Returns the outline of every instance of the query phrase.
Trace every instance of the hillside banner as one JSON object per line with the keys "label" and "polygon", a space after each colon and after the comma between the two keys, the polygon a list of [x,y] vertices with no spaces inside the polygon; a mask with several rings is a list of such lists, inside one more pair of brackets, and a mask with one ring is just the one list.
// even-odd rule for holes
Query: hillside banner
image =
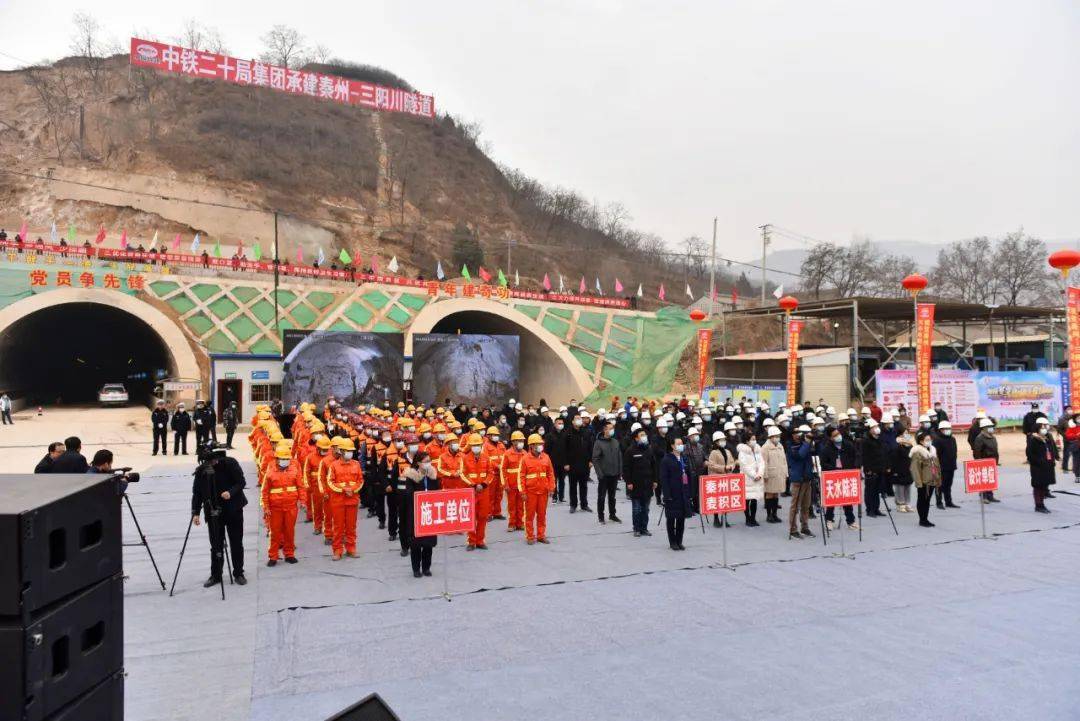
{"label": "hillside banner", "polygon": [[271,65],[255,60],[248,60],[132,37],[130,41],[130,63],[135,66],[146,67],[190,77],[219,80],[245,86],[260,86],[296,95],[303,95],[349,105],[355,105],[382,111],[401,112],[413,115],[435,118],[434,97],[403,89],[385,87],[369,82],[320,73]]}
{"label": "hillside banner", "polygon": [[794,406],[797,402],[798,347],[800,334],[803,327],[803,320],[789,320],[788,335],[787,391],[787,406]]}
{"label": "hillside banner", "polygon": [[[1080,389],[1080,288],[1071,286],[1067,290],[1067,324],[1068,346],[1068,367],[1067,371],[1068,379],[1069,396],[1074,389]],[[1071,397],[1067,397],[1063,399],[1066,404],[1071,404]]]}
{"label": "hillside banner", "polygon": [[706,386],[706,381],[708,373],[709,359],[709,352],[711,345],[713,330],[709,328],[703,328],[698,330],[698,380],[699,394],[703,392]]}
{"label": "hillside banner", "polygon": [[933,407],[931,399],[931,373],[932,347],[934,320],[934,304],[924,303],[917,303],[916,308],[916,368],[917,374],[918,404],[915,410],[915,415],[923,414]]}

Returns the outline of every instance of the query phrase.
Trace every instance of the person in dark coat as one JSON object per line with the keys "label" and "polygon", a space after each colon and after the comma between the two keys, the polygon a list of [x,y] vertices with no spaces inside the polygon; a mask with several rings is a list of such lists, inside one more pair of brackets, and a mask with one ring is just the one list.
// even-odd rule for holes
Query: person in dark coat
{"label": "person in dark coat", "polygon": [[203,587],[210,587],[220,582],[224,563],[224,542],[227,534],[234,581],[242,586],[247,583],[244,575],[243,524],[243,509],[248,503],[244,490],[246,482],[242,469],[236,460],[220,452],[207,459],[194,478],[191,503],[192,521],[195,525],[200,525],[200,513],[210,510],[212,515],[206,518],[211,547],[211,574]]}
{"label": "person in dark coat", "polygon": [[950,421],[949,417],[947,413],[943,407],[941,402],[939,401],[934,403],[934,410],[936,414],[936,419],[939,424],[943,421]]}
{"label": "person in dark coat", "polygon": [[181,446],[183,455],[187,455],[186,445],[187,443],[187,435],[190,431],[192,426],[192,418],[187,412],[183,403],[178,403],[171,419],[170,426],[174,433],[174,454],[181,454]]}
{"label": "person in dark coat", "polygon": [[1057,456],[1056,445],[1049,436],[1049,421],[1043,417],[1035,420],[1036,432],[1027,435],[1026,458],[1029,465],[1030,481],[1033,491],[1036,512],[1043,513],[1051,513],[1045,505],[1045,498],[1052,497],[1048,488],[1056,483],[1055,474]]}
{"label": "person in dark coat", "polygon": [[152,455],[157,456],[160,444],[162,454],[167,456],[167,439],[169,418],[169,414],[166,408],[164,400],[159,400],[151,414],[151,420],[153,439],[153,450]]}
{"label": "person in dark coat", "polygon": [[[668,452],[671,437],[668,431],[667,422],[662,419],[657,422],[655,433],[650,437],[650,450],[653,456],[658,472],[663,459]],[[662,505],[662,490],[658,483],[656,489],[656,501],[658,505]]]}
{"label": "person in dark coat", "polygon": [[1025,434],[1029,436],[1033,433],[1037,433],[1036,421],[1041,418],[1046,418],[1045,414],[1039,409],[1039,404],[1036,402],[1031,404],[1031,409],[1023,418],[1022,425],[1022,429]]}
{"label": "person in dark coat", "polygon": [[693,513],[690,485],[697,480],[691,477],[692,469],[684,457],[684,440],[675,437],[670,443],[669,450],[664,456],[660,466],[660,487],[662,494],[669,546],[673,550],[686,550],[682,542],[685,526],[685,519]]}
{"label": "person in dark coat", "polygon": [[65,452],[65,445],[60,442],[53,442],[49,445],[47,454],[38,463],[35,467],[34,472],[36,474],[52,473],[55,461]]}
{"label": "person in dark coat", "polygon": [[[822,471],[857,468],[855,445],[838,428],[834,428],[829,431],[829,438],[821,445],[819,454]],[[845,505],[843,509],[845,520],[849,527],[858,530],[853,505]],[[830,530],[834,529],[834,507],[830,507],[826,510],[825,518]]]}
{"label": "person in dark coat", "polygon": [[[239,410],[235,401],[232,401],[225,409],[222,414],[222,424],[226,431],[226,446],[229,450],[233,448],[232,441],[237,427],[239,423]],[[285,419],[289,424],[291,430],[291,419]]]}
{"label": "person in dark coat", "polygon": [[566,465],[566,437],[569,431],[566,427],[566,420],[561,416],[555,420],[552,436],[545,441],[546,449],[552,462],[556,477],[556,488],[552,495],[552,502],[557,503],[565,502],[565,490],[567,474]]}
{"label": "person in dark coat", "polygon": [[565,439],[565,456],[563,460],[563,467],[569,477],[570,489],[570,512],[575,513],[580,502],[581,511],[591,511],[588,505],[587,487],[589,476],[589,466],[591,459],[591,440],[583,425],[582,416],[576,416],[567,432]]}
{"label": "person in dark coat", "polygon": [[[441,486],[430,457],[426,452],[419,452],[412,466],[403,472],[405,479],[405,488],[400,502],[406,510],[404,527],[412,529],[414,525],[414,493],[435,490],[440,490]],[[437,544],[437,536],[412,537],[410,529],[410,557],[414,577],[431,576],[431,562],[434,548]]]}
{"label": "person in dark coat", "polygon": [[880,512],[880,501],[888,465],[886,459],[886,449],[880,438],[881,432],[880,426],[875,422],[868,425],[866,436],[861,440],[862,458],[862,466],[864,478],[864,501],[868,517],[879,517],[885,515]]}
{"label": "person in dark coat", "polygon": [[786,455],[792,500],[789,511],[789,538],[796,539],[815,536],[808,524],[812,490],[811,445],[809,441],[810,427],[801,424],[794,431],[791,442],[786,449]]}
{"label": "person in dark coat", "polygon": [[952,431],[951,423],[947,420],[943,420],[938,425],[937,431],[934,435],[933,444],[937,452],[942,474],[941,485],[938,490],[936,504],[938,509],[953,508],[960,507],[953,502],[951,490],[955,472],[957,468],[957,443]]}
{"label": "person in dark coat", "polygon": [[193,418],[195,424],[196,436],[196,446],[200,447],[209,441],[213,437],[216,441],[216,415],[212,408],[201,400],[197,400]]}
{"label": "person in dark coat", "polygon": [[72,436],[64,440],[65,451],[53,461],[51,473],[75,473],[79,474],[86,473],[89,467],[87,460],[81,453],[81,440],[77,437]]}
{"label": "person in dark coat", "polygon": [[623,454],[623,477],[631,500],[634,537],[651,536],[648,527],[650,502],[653,494],[658,486],[658,464],[651,448],[647,433],[640,428]]}
{"label": "person in dark coat", "polygon": [[[993,419],[984,417],[978,421],[978,427],[976,435],[971,443],[973,457],[977,459],[990,458],[994,459],[997,465],[1000,465],[999,453],[995,431],[995,424]],[[1000,502],[994,495],[992,491],[986,491],[981,494],[983,503],[993,503]]]}

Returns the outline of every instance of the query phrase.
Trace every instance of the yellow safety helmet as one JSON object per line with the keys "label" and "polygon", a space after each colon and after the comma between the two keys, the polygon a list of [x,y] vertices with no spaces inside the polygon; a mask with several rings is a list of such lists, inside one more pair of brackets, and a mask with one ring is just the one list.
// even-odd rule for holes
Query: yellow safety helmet
{"label": "yellow safety helmet", "polygon": [[340,448],[342,443],[347,440],[349,440],[344,437],[340,436],[336,436],[330,440],[331,446],[336,448]]}
{"label": "yellow safety helmet", "polygon": [[428,423],[424,422],[419,425],[418,432],[421,433],[428,433],[432,432],[432,427]]}
{"label": "yellow safety helmet", "polygon": [[397,407],[400,408],[405,408],[405,406],[404,402],[400,401],[397,403]]}
{"label": "yellow safety helmet", "polygon": [[351,438],[345,438],[343,437],[338,445],[339,450],[344,451],[356,451],[355,445]]}
{"label": "yellow safety helmet", "polygon": [[473,446],[476,445],[483,445],[483,437],[478,433],[471,433],[467,438],[467,445]]}
{"label": "yellow safety helmet", "polygon": [[409,412],[413,412],[417,409],[416,408],[413,404],[409,404],[405,409]]}
{"label": "yellow safety helmet", "polygon": [[276,443],[284,440],[284,437],[280,431],[275,430],[269,434],[269,441]]}
{"label": "yellow safety helmet", "polygon": [[257,414],[258,421],[265,421],[270,419],[271,415],[269,411],[264,410],[260,410]]}
{"label": "yellow safety helmet", "polygon": [[455,419],[447,421],[447,427],[451,430],[458,429],[462,427],[461,423]]}
{"label": "yellow safety helmet", "polygon": [[331,448],[332,444],[331,440],[327,436],[322,436],[317,440],[316,445],[318,449],[323,450],[327,450]]}
{"label": "yellow safety helmet", "polygon": [[520,431],[515,430],[511,433],[510,440],[513,441],[525,441],[525,435]]}
{"label": "yellow safety helmet", "polygon": [[287,446],[283,445],[279,445],[275,450],[275,454],[276,458],[281,459],[291,459],[291,449]]}
{"label": "yellow safety helmet", "polygon": [[442,407],[438,407],[435,411],[436,415],[443,416],[445,413],[445,409]]}
{"label": "yellow safety helmet", "polygon": [[528,437],[527,442],[529,446],[538,445],[543,445],[543,439],[541,435],[534,433]]}
{"label": "yellow safety helmet", "polygon": [[500,434],[499,429],[495,426],[491,426],[486,430],[486,435],[494,435],[496,436]]}
{"label": "yellow safety helmet", "polygon": [[259,421],[259,427],[268,433],[276,427],[275,421],[268,419]]}

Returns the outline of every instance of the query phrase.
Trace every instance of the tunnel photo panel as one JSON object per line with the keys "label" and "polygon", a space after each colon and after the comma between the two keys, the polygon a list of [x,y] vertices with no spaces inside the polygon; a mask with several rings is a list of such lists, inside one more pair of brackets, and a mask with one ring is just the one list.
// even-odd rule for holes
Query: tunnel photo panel
{"label": "tunnel photo panel", "polygon": [[282,396],[285,406],[311,401],[321,407],[331,395],[345,407],[367,404],[395,403],[402,398],[404,361],[404,336],[399,333],[386,333],[285,330],[283,337],[284,359]]}
{"label": "tunnel photo panel", "polygon": [[431,333],[413,335],[412,376],[413,401],[434,406],[451,397],[453,402],[480,406],[505,404],[508,398],[518,396],[519,381],[520,339],[514,335],[450,334]]}

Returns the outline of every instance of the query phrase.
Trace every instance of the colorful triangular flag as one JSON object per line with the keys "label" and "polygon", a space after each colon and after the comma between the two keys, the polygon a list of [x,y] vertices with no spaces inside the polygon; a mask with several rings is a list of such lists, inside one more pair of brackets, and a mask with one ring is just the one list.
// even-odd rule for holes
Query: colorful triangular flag
{"label": "colorful triangular flag", "polygon": [[497,281],[500,286],[505,287],[507,286],[508,282],[501,268],[498,271]]}
{"label": "colorful triangular flag", "polygon": [[595,286],[596,290],[599,295],[603,295],[603,293],[601,285],[598,277],[596,277],[595,280]]}
{"label": "colorful triangular flag", "polygon": [[317,261],[318,265],[322,267],[325,263],[325,254],[323,248],[320,246],[318,250]]}
{"label": "colorful triangular flag", "polygon": [[156,248],[158,244],[158,231],[155,230],[155,232],[153,238],[151,242],[151,247],[152,247]]}
{"label": "colorful triangular flag", "polygon": [[171,249],[175,251],[180,249],[182,240],[181,238],[181,234],[177,233],[172,244]]}
{"label": "colorful triangular flag", "polygon": [[565,290],[564,279],[562,275],[560,273],[559,275],[559,292],[564,294]]}
{"label": "colorful triangular flag", "polygon": [[260,261],[262,256],[261,244],[257,243],[253,245],[252,252],[253,259],[256,261]]}
{"label": "colorful triangular flag", "polygon": [[579,284],[579,288],[578,290],[579,294],[584,294],[586,290],[586,286],[585,284],[584,277],[582,276]]}
{"label": "colorful triangular flag", "polygon": [[471,277],[467,265],[463,264],[461,271],[461,276],[467,280],[471,281]]}
{"label": "colorful triangular flag", "polygon": [[691,288],[688,282],[686,284],[685,293],[692,301],[694,298]]}
{"label": "colorful triangular flag", "polygon": [[340,252],[338,258],[341,263],[345,265],[348,265],[352,263],[352,258],[344,247]]}
{"label": "colorful triangular flag", "polygon": [[643,286],[640,282],[637,291],[637,297],[642,298],[643,296]]}
{"label": "colorful triangular flag", "polygon": [[378,273],[378,263],[377,256],[373,254],[371,258],[371,267],[372,273]]}
{"label": "colorful triangular flag", "polygon": [[543,285],[544,289],[550,291],[552,287],[549,276],[546,272],[543,278]]}
{"label": "colorful triangular flag", "polygon": [[21,227],[19,235],[24,242],[28,242],[28,224],[26,220],[24,220]]}
{"label": "colorful triangular flag", "polygon": [[387,266],[387,270],[388,270],[392,273],[397,273],[399,269],[398,261],[395,254],[391,259]]}
{"label": "colorful triangular flag", "polygon": [[218,258],[222,258],[222,252],[219,239],[216,239],[213,249],[213,257]]}
{"label": "colorful triangular flag", "polygon": [[780,299],[783,295],[783,286],[781,285],[774,290],[773,294],[775,298]]}
{"label": "colorful triangular flag", "polygon": [[57,228],[55,222],[51,225],[50,236],[50,243],[54,245],[58,244],[59,238]]}
{"label": "colorful triangular flag", "polygon": [[67,241],[70,245],[76,242],[76,229],[74,224],[70,224],[68,229],[67,236]]}
{"label": "colorful triangular flag", "polygon": [[443,268],[441,264],[441,260],[437,261],[436,275],[437,279],[441,281],[445,279],[445,274]]}
{"label": "colorful triangular flag", "polygon": [[95,238],[95,243],[100,244],[105,241],[106,236],[106,232],[104,226],[101,226],[97,235]]}
{"label": "colorful triangular flag", "polygon": [[665,287],[663,283],[661,283],[658,294],[659,300],[664,301],[666,297]]}
{"label": "colorful triangular flag", "polygon": [[488,283],[492,278],[492,274],[482,267],[484,266],[478,266],[478,274],[484,283]]}
{"label": "colorful triangular flag", "polygon": [[617,277],[615,280],[614,289],[616,293],[621,293],[625,289]]}
{"label": "colorful triangular flag", "polygon": [[520,278],[519,273],[517,269],[515,269],[515,287],[520,286]]}
{"label": "colorful triangular flag", "polygon": [[303,264],[303,251],[301,246],[297,246],[296,259],[297,264]]}
{"label": "colorful triangular flag", "polygon": [[126,249],[127,245],[127,236],[126,229],[123,229],[119,242],[119,247],[122,249]]}
{"label": "colorful triangular flag", "polygon": [[193,254],[198,252],[201,242],[199,233],[196,233],[192,242],[191,247],[191,251]]}

